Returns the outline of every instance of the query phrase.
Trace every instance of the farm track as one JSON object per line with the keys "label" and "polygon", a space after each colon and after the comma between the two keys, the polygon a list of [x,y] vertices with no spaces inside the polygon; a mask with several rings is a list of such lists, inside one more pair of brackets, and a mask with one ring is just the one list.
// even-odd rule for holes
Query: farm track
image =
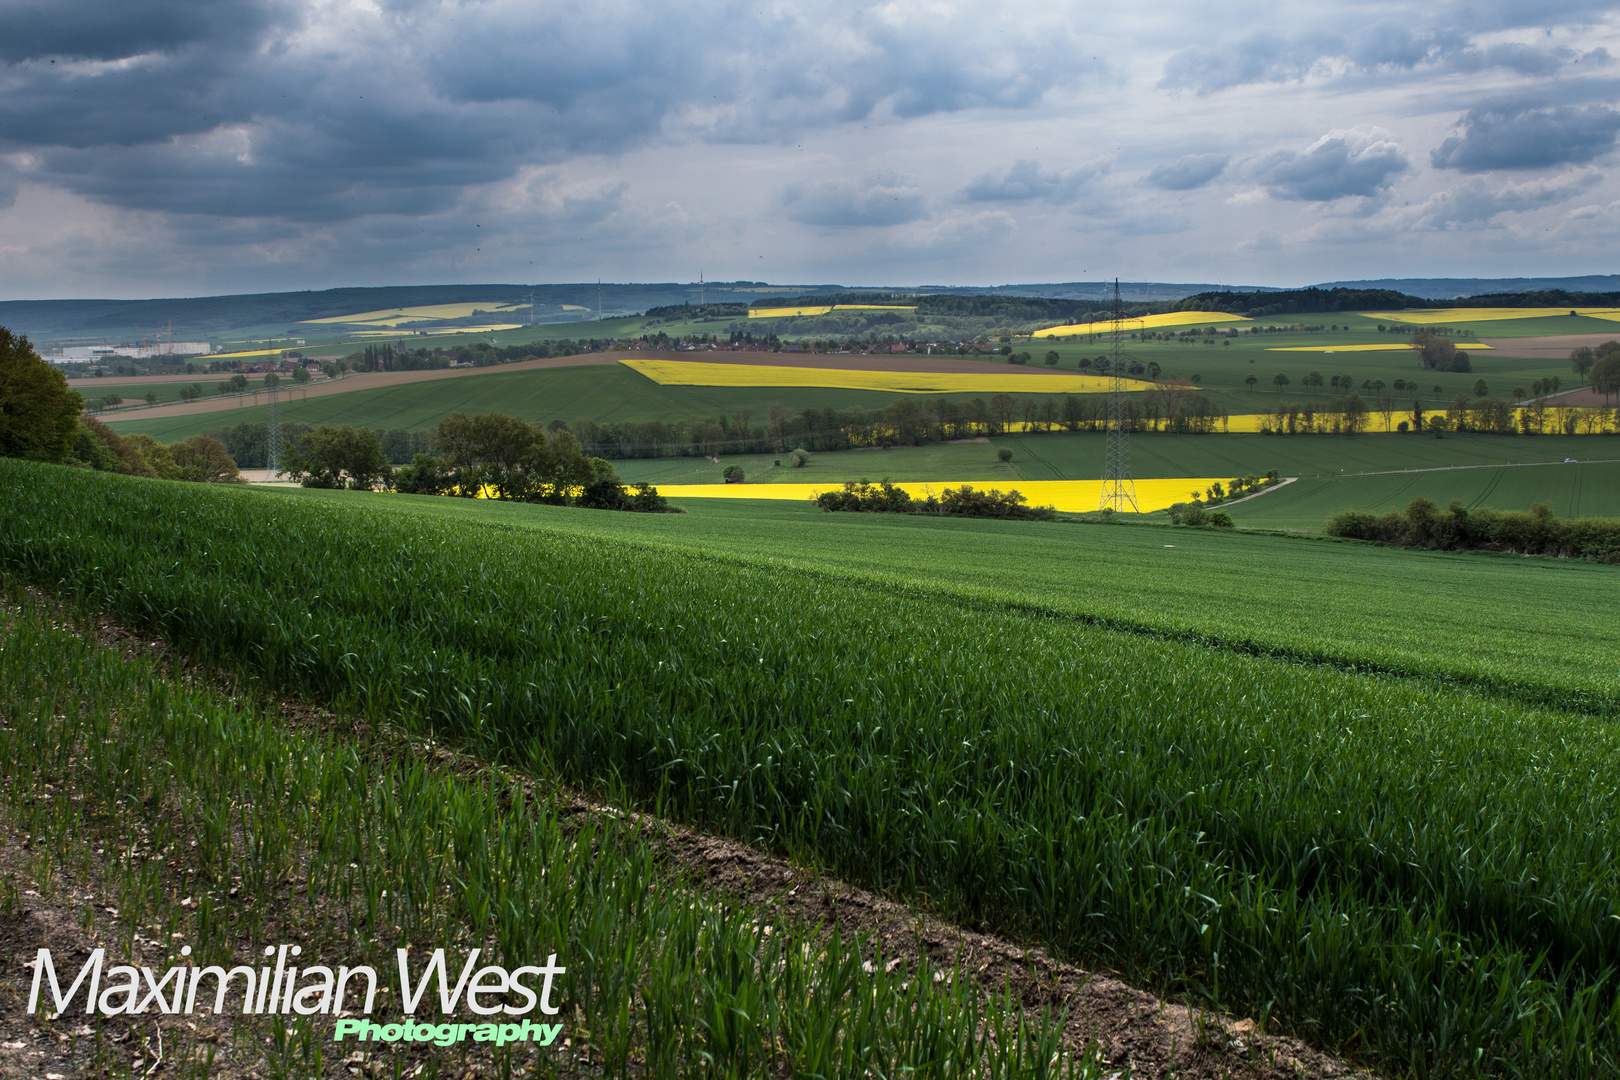
{"label": "farm track", "polygon": [[[987,995],[1011,989],[1033,1022],[1047,1008],[1066,1015],[1065,1042],[1077,1054],[1096,1044],[1105,1063],[1141,1080],[1294,1080],[1376,1076],[1293,1038],[1263,1033],[1254,1022],[1171,1002],[1103,973],[1089,972],[1006,937],[980,933],[730,839],[703,832],[653,815],[602,804],[571,790],[541,786],[527,776],[391,726],[376,727],[297,698],[279,697],[269,715],[279,715],[290,734],[313,731],[363,744],[368,756],[429,762],[430,767],[461,779],[521,786],[531,813],[543,802],[562,802],[564,819],[610,819],[634,823],[668,861],[669,873],[801,925],[867,936],[875,957],[910,966],[921,961],[967,971]],[[94,612],[80,611],[75,621],[93,623],[88,634],[107,650],[154,660],[170,677],[207,685],[226,695],[241,693],[238,675],[194,662],[168,644]],[[53,944],[65,951],[115,939],[116,908],[106,899],[91,928],[84,928],[72,899],[84,886],[60,877],[56,903],[31,895],[16,922],[50,928]],[[15,872],[28,866],[10,829],[0,829],[0,868]],[[66,613],[69,603],[33,586],[21,586],[38,605]],[[0,624],[17,617],[17,605],[0,600]],[[151,1054],[151,1034],[124,1052]],[[178,1021],[168,1025],[171,1046],[186,1035]],[[207,1026],[218,1040],[226,1024],[209,1017]],[[0,1056],[0,1078],[33,1074],[12,1071]],[[215,1072],[219,1076],[256,1075],[252,1070]],[[0,951],[16,935],[0,933]]]}

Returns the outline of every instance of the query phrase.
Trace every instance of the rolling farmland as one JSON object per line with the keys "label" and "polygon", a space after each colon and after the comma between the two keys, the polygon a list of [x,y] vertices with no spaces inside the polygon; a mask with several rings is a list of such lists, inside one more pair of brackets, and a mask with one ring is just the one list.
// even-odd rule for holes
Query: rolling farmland
{"label": "rolling farmland", "polygon": [[[1395,1074],[1605,1076],[1618,1065],[1614,842],[1620,740],[1600,717],[1613,715],[1612,626],[1579,624],[1620,581],[1615,567],[1430,555],[1271,538],[1099,526],[1029,525],[1026,537],[1059,536],[1076,577],[1102,577],[1111,550],[1141,538],[1114,571],[1165,586],[1151,595],[1107,590],[1149,616],[1180,591],[1199,625],[1182,637],[1109,623],[1104,604],[1082,600],[1073,619],[1018,602],[1019,586],[981,587],[980,619],[962,619],[964,587],[916,542],[938,524],[945,550],[982,531],[1000,557],[982,571],[1010,582],[1021,569],[1011,531],[958,523],[880,523],[865,545],[874,560],[903,537],[917,576],[886,581],[738,553],[721,556],[606,538],[587,546],[549,521],[513,530],[415,513],[404,496],[320,500],[159,484],[0,461],[9,492],[0,566],[165,637],[190,655],[376,719],[390,718],[508,764],[658,805],[666,812],[1146,982],[1346,1049]],[[1552,609],[1583,647],[1560,663],[1526,664],[1526,620]],[[1273,657],[1233,634],[1246,609],[1272,609]],[[274,576],[258,572],[275,552],[344,550],[345,572],[330,575],[321,560],[279,559]],[[1421,602],[1396,613],[1375,581],[1422,579]],[[1568,620],[1547,592],[1562,586],[1585,598]],[[828,545],[857,549],[858,520],[826,534]],[[1281,545],[1273,573],[1258,573],[1249,554]],[[1454,563],[1469,588],[1435,587]],[[1217,580],[1248,602],[1215,602]],[[1331,618],[1371,603],[1378,618]],[[1024,592],[1048,594],[1046,581],[1025,576]],[[1318,645],[1348,631],[1330,657]]]}

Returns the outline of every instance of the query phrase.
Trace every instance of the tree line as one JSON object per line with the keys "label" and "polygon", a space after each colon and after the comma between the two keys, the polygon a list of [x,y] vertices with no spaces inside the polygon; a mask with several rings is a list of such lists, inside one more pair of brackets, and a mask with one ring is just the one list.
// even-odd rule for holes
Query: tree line
{"label": "tree line", "polygon": [[[269,427],[267,421],[246,421],[205,433],[222,443],[233,458],[243,469],[264,468],[268,466]],[[431,432],[391,429],[375,432],[385,459],[391,466],[410,463],[416,455],[430,451]],[[306,432],[312,430],[312,426],[298,421],[283,421],[282,428],[283,440],[295,440]]]}
{"label": "tree line", "polygon": [[[601,422],[585,417],[570,426],[555,420],[550,426],[572,430],[588,454],[615,459],[781,453],[798,446],[813,453],[876,446],[924,445],[964,438],[1003,435],[1015,430],[1031,433],[1102,431],[1109,422],[1105,395],[1070,395],[1016,398],[1008,393],[957,401],[931,396],[903,396],[882,407],[809,408],[799,411],[773,402],[759,424],[751,407],[697,419]],[[1165,384],[1128,403],[1127,422],[1133,432],[1212,433],[1223,429],[1230,417],[1190,384]]]}
{"label": "tree line", "polygon": [[1402,512],[1390,511],[1382,515],[1349,509],[1333,515],[1326,524],[1327,535],[1435,550],[1471,549],[1620,562],[1620,518],[1557,519],[1547,503],[1536,503],[1530,511],[1499,511],[1483,507],[1470,509],[1455,499],[1444,512],[1429,498],[1417,497]]}

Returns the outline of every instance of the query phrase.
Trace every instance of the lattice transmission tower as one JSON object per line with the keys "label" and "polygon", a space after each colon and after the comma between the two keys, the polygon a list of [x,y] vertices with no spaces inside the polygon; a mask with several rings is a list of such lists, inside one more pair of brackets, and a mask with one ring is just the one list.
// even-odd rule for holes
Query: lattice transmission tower
{"label": "lattice transmission tower", "polygon": [[1129,435],[1131,423],[1130,404],[1126,389],[1126,370],[1128,361],[1123,348],[1125,323],[1118,279],[1115,279],[1112,312],[1112,345],[1108,425],[1106,430],[1105,463],[1100,508],[1119,511],[1139,512],[1131,469]]}
{"label": "lattice transmission tower", "polygon": [[267,480],[275,480],[280,470],[281,426],[279,411],[279,388],[276,382],[271,382],[268,388],[268,413]]}

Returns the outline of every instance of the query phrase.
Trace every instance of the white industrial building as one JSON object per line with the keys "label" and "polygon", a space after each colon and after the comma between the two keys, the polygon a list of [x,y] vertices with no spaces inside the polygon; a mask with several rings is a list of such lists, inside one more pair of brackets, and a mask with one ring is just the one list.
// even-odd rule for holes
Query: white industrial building
{"label": "white industrial building", "polygon": [[58,362],[97,360],[117,355],[141,359],[172,355],[179,356],[206,355],[213,351],[213,346],[207,342],[165,342],[157,344],[138,346],[72,346],[53,351],[49,359]]}

